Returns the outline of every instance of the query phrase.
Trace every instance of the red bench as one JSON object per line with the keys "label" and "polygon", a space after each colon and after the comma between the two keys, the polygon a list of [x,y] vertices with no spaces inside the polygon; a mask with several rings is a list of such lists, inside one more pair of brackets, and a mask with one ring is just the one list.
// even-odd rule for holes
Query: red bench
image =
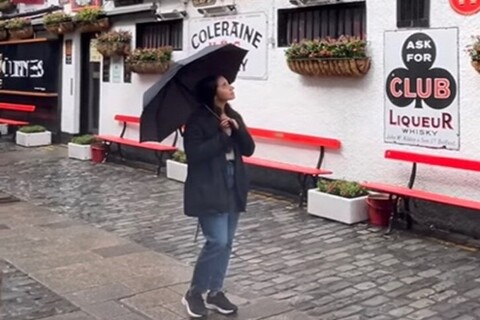
{"label": "red bench", "polygon": [[118,152],[123,159],[121,148],[122,145],[139,148],[146,149],[154,151],[159,163],[156,171],[157,177],[163,164],[163,154],[167,152],[173,152],[177,150],[175,146],[176,138],[172,146],[164,145],[160,143],[156,142],[140,142],[132,139],[124,138],[124,135],[128,125],[140,126],[140,118],[135,116],[117,114],[114,116],[114,120],[123,123],[123,128],[119,136],[109,135],[97,135],[98,138],[104,141],[107,146],[106,156],[105,161],[106,161],[111,153],[111,144],[118,144]]}
{"label": "red bench", "polygon": [[381,183],[368,182],[362,183],[362,186],[369,190],[381,192],[389,194],[394,204],[390,219],[389,225],[387,233],[391,232],[394,220],[399,212],[398,204],[400,199],[404,199],[403,213],[405,213],[407,220],[407,226],[411,227],[411,219],[409,215],[409,209],[408,200],[411,198],[422,200],[469,209],[480,210],[480,202],[472,200],[464,199],[427,191],[417,189],[413,189],[417,171],[417,164],[424,164],[434,166],[445,167],[473,171],[480,171],[480,161],[417,153],[392,150],[385,151],[385,158],[395,160],[413,163],[409,181],[407,187],[398,186]]}
{"label": "red bench", "polygon": [[[33,105],[22,104],[6,103],[0,103],[0,111],[4,110],[7,111],[25,112],[30,113],[35,111],[36,107]],[[3,124],[14,127],[16,128],[20,126],[24,126],[29,124],[29,122],[25,121],[21,121],[13,119],[0,117],[0,124]],[[15,139],[15,132],[14,130],[13,139]]]}
{"label": "red bench", "polygon": [[301,207],[306,199],[307,191],[307,183],[309,176],[315,184],[319,176],[333,173],[332,172],[321,168],[325,153],[325,149],[338,150],[341,146],[340,141],[335,139],[305,135],[257,128],[248,128],[249,132],[255,140],[261,140],[273,142],[281,142],[289,145],[315,148],[319,148],[319,157],[316,165],[311,167],[298,165],[282,162],[263,159],[255,157],[243,157],[244,163],[255,166],[278,170],[298,174],[301,189],[299,201]]}

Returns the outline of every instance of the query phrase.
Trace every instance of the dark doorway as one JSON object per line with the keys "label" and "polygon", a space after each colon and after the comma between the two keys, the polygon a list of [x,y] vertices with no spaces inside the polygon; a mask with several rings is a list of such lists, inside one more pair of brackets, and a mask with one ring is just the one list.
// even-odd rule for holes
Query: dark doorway
{"label": "dark doorway", "polygon": [[100,85],[101,70],[100,67],[100,57],[97,52],[95,55],[96,50],[92,50],[94,45],[95,35],[91,33],[82,34],[81,41],[81,77],[80,120],[80,127],[81,133],[86,134],[84,133],[98,134],[99,124]]}

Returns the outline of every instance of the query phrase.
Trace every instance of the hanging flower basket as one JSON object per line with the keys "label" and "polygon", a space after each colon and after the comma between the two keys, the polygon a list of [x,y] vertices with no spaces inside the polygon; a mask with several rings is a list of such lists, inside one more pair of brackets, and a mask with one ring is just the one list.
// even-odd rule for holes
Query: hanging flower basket
{"label": "hanging flower basket", "polygon": [[12,10],[14,6],[10,1],[6,0],[7,1],[1,1],[0,4],[0,12],[8,12]]}
{"label": "hanging flower basket", "polygon": [[64,34],[72,32],[75,30],[75,26],[70,15],[66,13],[62,12],[55,12],[44,16],[43,21],[46,30],[54,34]]}
{"label": "hanging flower basket", "polygon": [[104,31],[109,29],[110,25],[108,18],[102,18],[98,20],[90,22],[90,21],[86,22],[82,21],[77,22],[80,31],[85,33],[90,32],[99,32]]}
{"label": "hanging flower basket", "polygon": [[290,70],[298,74],[308,76],[334,76],[357,77],[365,75],[368,71],[370,67],[370,58],[363,58],[351,59],[346,58],[342,59],[293,59],[286,61]]}
{"label": "hanging flower basket", "polygon": [[471,59],[471,64],[476,71],[480,73],[480,35],[475,35],[477,36],[472,36],[473,43],[468,45],[467,44],[466,51],[469,55]]}
{"label": "hanging flower basket", "polygon": [[166,72],[169,68],[171,63],[167,62],[139,62],[134,64],[128,65],[130,71],[140,74],[162,74]]}
{"label": "hanging flower basket", "polygon": [[366,56],[366,42],[360,38],[354,37],[342,36],[337,39],[327,38],[309,41],[308,40],[293,44],[286,50],[287,64],[292,71],[298,74],[308,76],[330,76],[359,77],[364,75],[369,71],[371,62],[370,58]]}
{"label": "hanging flower basket", "polygon": [[475,70],[480,73],[480,60],[475,60],[471,61],[471,63]]}
{"label": "hanging flower basket", "polygon": [[54,34],[64,34],[73,32],[75,30],[75,26],[73,22],[71,21],[67,21],[69,22],[63,22],[46,25],[45,24],[45,29],[50,32]]}
{"label": "hanging flower basket", "polygon": [[114,31],[106,32],[99,35],[97,37],[96,49],[105,57],[118,56],[127,56],[130,52],[130,45],[132,37],[131,33],[128,31],[116,30]]}
{"label": "hanging flower basket", "polygon": [[8,39],[8,33],[6,29],[1,29],[0,32],[0,41],[4,41]]}
{"label": "hanging flower basket", "polygon": [[9,20],[8,20],[6,24],[6,28],[11,39],[27,39],[32,38],[34,34],[32,25],[30,20],[25,18],[14,18]]}
{"label": "hanging flower basket", "polygon": [[142,74],[161,74],[166,72],[169,68],[171,63],[172,49],[171,47],[163,47],[161,48],[138,48],[133,51],[131,55],[128,56],[126,60],[126,64],[131,72]]}

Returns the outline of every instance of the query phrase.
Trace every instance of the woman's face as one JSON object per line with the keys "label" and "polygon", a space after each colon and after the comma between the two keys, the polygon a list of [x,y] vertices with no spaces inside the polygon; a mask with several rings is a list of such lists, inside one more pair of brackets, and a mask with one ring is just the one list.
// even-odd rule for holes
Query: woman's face
{"label": "woman's face", "polygon": [[233,100],[235,97],[234,91],[234,87],[230,85],[228,81],[222,76],[218,78],[217,82],[217,86],[216,97],[218,100],[226,102],[226,101]]}

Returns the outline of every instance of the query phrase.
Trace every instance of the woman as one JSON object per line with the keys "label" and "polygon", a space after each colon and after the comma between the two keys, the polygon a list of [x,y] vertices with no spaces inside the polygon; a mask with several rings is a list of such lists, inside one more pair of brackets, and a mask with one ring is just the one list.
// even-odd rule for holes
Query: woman
{"label": "woman", "polygon": [[[207,308],[214,310],[226,315],[235,313],[238,307],[230,302],[223,292],[223,284],[232,249],[232,245],[240,213],[246,210],[248,184],[242,156],[252,156],[255,145],[240,115],[231,108],[227,102],[235,98],[234,89],[223,76],[213,76],[202,80],[197,89],[199,100],[204,104],[190,118],[185,126],[184,146],[188,162],[188,172],[184,193],[184,209],[187,216],[197,217],[206,242],[199,256],[194,270],[190,288],[182,299],[189,315],[195,318],[207,316]],[[209,292],[204,300],[202,294]]]}

